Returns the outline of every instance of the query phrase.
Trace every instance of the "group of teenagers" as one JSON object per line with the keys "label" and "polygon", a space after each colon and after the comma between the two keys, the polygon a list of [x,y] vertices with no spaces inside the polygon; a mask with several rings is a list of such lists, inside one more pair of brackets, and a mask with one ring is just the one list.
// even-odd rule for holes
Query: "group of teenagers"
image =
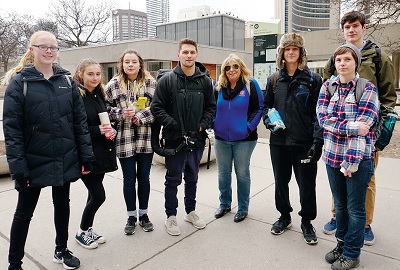
{"label": "group of teenagers", "polygon": [[[344,14],[341,20],[342,32],[346,41],[334,51],[332,59],[327,62],[323,78],[309,69],[303,36],[295,33],[283,34],[277,50],[277,72],[268,77],[264,95],[243,61],[236,54],[230,54],[221,64],[221,74],[216,83],[211,80],[207,68],[197,61],[198,51],[196,40],[188,38],[180,40],[177,54],[179,61],[177,66],[156,81],[145,68],[144,60],[135,50],[126,50],[118,60],[118,73],[104,86],[102,82],[101,64],[92,59],[83,59],[72,74],[55,63],[59,49],[57,39],[52,33],[44,31],[35,32],[30,39],[28,49],[17,66],[9,71],[2,80],[7,87],[4,99],[3,119],[7,158],[11,175],[18,193],[18,200],[11,228],[9,255],[9,270],[22,269],[22,260],[30,222],[43,187],[52,186],[56,235],[53,261],[62,264],[65,269],[77,269],[81,263],[67,247],[70,210],[69,197],[71,183],[81,178],[88,191],[88,197],[75,239],[82,247],[92,249],[105,242],[105,237],[93,230],[95,214],[106,199],[103,181],[105,173],[118,170],[117,157],[123,174],[123,192],[128,217],[124,230],[125,235],[134,235],[138,223],[146,233],[154,229],[148,215],[148,206],[150,190],[150,172],[154,151],[165,157],[165,226],[168,234],[176,236],[181,234],[176,216],[178,206],[177,191],[184,178],[184,195],[185,220],[198,229],[206,228],[206,224],[196,211],[196,196],[199,168],[209,127],[214,130],[220,204],[214,216],[219,219],[232,210],[232,167],[236,174],[238,206],[233,222],[242,222],[248,216],[250,195],[250,159],[258,139],[257,126],[261,120],[270,131],[270,153],[275,181],[275,205],[281,217],[271,227],[271,234],[279,235],[291,226],[291,206],[289,196],[289,184],[293,171],[299,188],[301,227],[305,242],[312,245],[318,242],[312,222],[317,216],[316,195],[317,162],[321,157],[325,164],[333,197],[332,204],[333,218],[324,227],[324,233],[336,233],[337,246],[324,257],[333,269],[352,269],[360,265],[360,252],[363,244],[373,244],[374,238],[371,228],[375,196],[374,170],[378,161],[378,153],[374,147],[376,136],[372,127],[377,123],[380,114],[385,117],[385,106],[394,107],[397,97],[394,88],[393,64],[384,52],[380,52],[380,71],[376,72],[372,59],[376,53],[376,45],[370,41],[364,41],[365,16],[356,10]],[[273,108],[278,112],[284,124],[284,128],[271,120],[268,113]],[[356,86],[361,77],[367,79],[361,97],[356,97]],[[99,113],[108,112],[110,121],[100,121]]]}

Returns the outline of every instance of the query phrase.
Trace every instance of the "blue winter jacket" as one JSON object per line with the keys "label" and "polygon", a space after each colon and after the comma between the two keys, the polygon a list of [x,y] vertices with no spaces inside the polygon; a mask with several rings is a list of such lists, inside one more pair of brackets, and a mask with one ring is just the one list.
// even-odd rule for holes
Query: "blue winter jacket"
{"label": "blue winter jacket", "polygon": [[263,100],[263,94],[257,82],[253,78],[250,82],[250,93],[245,85],[240,79],[237,83],[235,89],[222,88],[215,93],[217,102],[216,116],[213,123],[214,131],[216,138],[229,141],[250,140],[258,140],[257,127],[262,116]]}

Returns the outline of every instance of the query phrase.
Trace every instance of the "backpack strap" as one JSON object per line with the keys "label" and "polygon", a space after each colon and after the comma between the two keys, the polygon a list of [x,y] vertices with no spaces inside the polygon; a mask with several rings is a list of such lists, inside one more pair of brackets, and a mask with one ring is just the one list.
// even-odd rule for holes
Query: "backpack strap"
{"label": "backpack strap", "polygon": [[334,75],[334,74],[336,70],[334,59],[333,55],[331,55],[330,58],[330,75]]}
{"label": "backpack strap", "polygon": [[369,81],[366,79],[362,78],[358,78],[357,82],[356,83],[355,91],[355,95],[357,103],[359,103],[364,92],[366,85]]}
{"label": "backpack strap", "polygon": [[380,68],[381,52],[381,48],[380,48],[376,45],[375,49],[376,53],[374,57],[372,59],[375,65],[375,75],[377,83],[376,87],[378,88],[379,86],[379,78]]}

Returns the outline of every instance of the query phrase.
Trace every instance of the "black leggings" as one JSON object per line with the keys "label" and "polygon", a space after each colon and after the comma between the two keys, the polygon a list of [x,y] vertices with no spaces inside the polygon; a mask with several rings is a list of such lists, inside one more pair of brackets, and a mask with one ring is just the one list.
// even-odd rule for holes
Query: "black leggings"
{"label": "black leggings", "polygon": [[103,180],[106,173],[100,173],[98,174],[93,174],[83,175],[81,178],[88,190],[88,196],[87,203],[83,212],[81,221],[80,225],[80,229],[85,231],[89,229],[88,228],[93,226],[94,217],[97,211],[104,202],[106,198],[105,191],[103,184]]}
{"label": "black leggings", "polygon": [[[28,187],[28,188],[20,190],[18,194],[18,201],[11,228],[10,237],[10,244],[8,260],[10,264],[9,268],[11,269],[20,267],[22,264],[22,259],[24,256],[24,249],[27,237],[29,226],[40,195],[41,189],[36,187]],[[68,229],[70,213],[69,197],[70,193],[70,182],[66,182],[63,186],[52,187],[52,194],[54,209],[54,221],[56,232],[56,237],[55,241],[56,245],[56,250],[62,250],[67,248],[68,233]]]}

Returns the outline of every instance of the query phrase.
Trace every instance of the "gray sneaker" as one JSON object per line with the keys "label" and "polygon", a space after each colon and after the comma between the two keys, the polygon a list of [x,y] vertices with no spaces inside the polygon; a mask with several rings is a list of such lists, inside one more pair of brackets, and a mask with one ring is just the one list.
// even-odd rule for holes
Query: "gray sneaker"
{"label": "gray sneaker", "polygon": [[165,224],[168,234],[169,234],[173,236],[177,236],[180,235],[180,229],[177,223],[176,216],[169,216],[165,222]]}
{"label": "gray sneaker", "polygon": [[188,216],[187,214],[184,220],[190,223],[192,223],[193,226],[198,229],[202,229],[206,227],[206,224],[203,219],[202,219],[197,215],[195,211],[193,211],[188,214]]}
{"label": "gray sneaker", "polygon": [[125,227],[124,229],[124,233],[127,235],[131,235],[135,233],[137,218],[133,216],[129,216]]}
{"label": "gray sneaker", "polygon": [[345,258],[342,256],[341,256],[331,265],[331,269],[334,270],[349,270],[358,267],[360,263],[360,259],[359,258],[355,259],[349,259]]}

